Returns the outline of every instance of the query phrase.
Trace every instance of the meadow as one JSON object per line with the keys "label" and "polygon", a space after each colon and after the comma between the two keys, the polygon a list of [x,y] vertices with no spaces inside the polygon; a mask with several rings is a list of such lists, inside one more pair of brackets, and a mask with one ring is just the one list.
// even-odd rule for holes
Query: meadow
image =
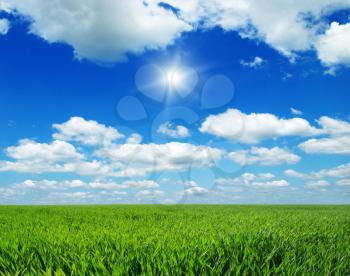
{"label": "meadow", "polygon": [[225,205],[111,205],[109,206],[0,206],[0,275],[199,275],[303,275],[350,275],[350,206],[247,206]]}

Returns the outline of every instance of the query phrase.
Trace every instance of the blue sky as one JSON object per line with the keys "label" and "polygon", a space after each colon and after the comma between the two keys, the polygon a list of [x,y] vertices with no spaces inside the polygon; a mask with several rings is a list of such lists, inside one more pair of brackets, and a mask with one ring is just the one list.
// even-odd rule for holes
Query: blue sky
{"label": "blue sky", "polygon": [[350,116],[349,109],[350,49],[350,2],[344,1],[297,2],[292,6],[274,0],[263,6],[257,1],[202,1],[129,1],[125,3],[106,1],[47,2],[42,0],[29,1],[5,0],[0,5],[0,204],[129,203],[350,203]]}

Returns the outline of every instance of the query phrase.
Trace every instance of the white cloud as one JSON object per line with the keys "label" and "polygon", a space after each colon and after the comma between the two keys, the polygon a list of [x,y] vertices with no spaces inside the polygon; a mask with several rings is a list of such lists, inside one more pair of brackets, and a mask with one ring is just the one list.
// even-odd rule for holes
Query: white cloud
{"label": "white cloud", "polygon": [[17,160],[23,161],[27,161],[33,163],[57,162],[61,161],[72,160],[76,160],[83,159],[84,155],[77,152],[74,146],[64,141],[55,140],[50,144],[42,143],[38,143],[32,140],[24,139],[19,141],[19,144],[16,146],[8,147],[6,150],[6,154],[10,157]]}
{"label": "white cloud", "polygon": [[131,144],[140,144],[142,141],[142,137],[141,135],[137,133],[133,133],[126,141],[126,143]]}
{"label": "white cloud", "polygon": [[[18,146],[9,147],[6,151],[8,156],[16,161],[0,160],[0,171],[11,171],[37,173],[51,172],[60,173],[75,173],[81,175],[88,175],[118,177],[127,177],[142,176],[155,171],[182,171],[192,167],[213,167],[223,154],[222,150],[206,146],[175,142],[163,144],[115,144],[110,142],[111,135],[108,135],[106,139],[100,137],[105,137],[101,130],[101,135],[97,135],[97,131],[93,134],[87,136],[87,132],[77,131],[78,135],[72,135],[64,129],[65,136],[64,137],[59,134],[60,138],[66,138],[82,141],[81,143],[87,144],[81,140],[86,136],[90,144],[97,144],[101,142],[102,146],[92,152],[85,151],[86,157],[84,154],[77,152],[74,146],[65,141],[55,140],[50,144],[40,143],[30,140],[21,140]],[[93,125],[101,126],[94,121]],[[110,132],[109,127],[103,130]]]}
{"label": "white cloud", "polygon": [[312,154],[335,154],[346,155],[350,154],[350,125],[348,122],[331,118],[326,116],[322,116],[318,121],[318,123],[322,128],[323,133],[328,135],[331,137],[322,138],[314,139],[316,138],[310,139],[300,144],[299,143],[299,148],[307,153]]}
{"label": "white cloud", "polygon": [[115,169],[115,166],[111,166],[111,165],[101,161],[95,160],[91,160],[93,161],[80,162],[70,163],[66,163],[64,167],[66,171],[70,172],[74,172],[81,175],[108,175],[112,174],[114,169]]}
{"label": "white cloud", "polygon": [[247,67],[253,68],[257,68],[261,67],[264,62],[264,61],[261,57],[257,56],[252,59],[254,60],[248,61],[241,60],[240,63],[242,66]]}
{"label": "white cloud", "polygon": [[166,122],[166,123],[161,124],[158,129],[157,132],[173,138],[185,138],[190,136],[190,134],[189,130],[185,127],[181,125],[173,126],[170,122]]}
{"label": "white cloud", "polygon": [[299,143],[299,148],[309,154],[330,154],[349,155],[350,153],[350,135],[346,135],[348,136],[343,136],[327,138],[314,139],[310,139],[300,144]]}
{"label": "white cloud", "polygon": [[337,67],[331,67],[327,68],[324,72],[324,75],[335,76],[337,75]]}
{"label": "white cloud", "polygon": [[65,187],[74,188],[80,188],[86,186],[86,185],[87,184],[82,181],[77,179],[75,180],[67,180],[63,182],[63,184]]}
{"label": "white cloud", "polygon": [[270,148],[260,147],[253,147],[249,150],[242,150],[228,153],[228,158],[241,165],[250,165],[254,164],[264,166],[272,166],[281,164],[285,163],[290,164],[294,164],[300,161],[300,157],[296,155],[285,149],[277,147]]}
{"label": "white cloud", "polygon": [[343,178],[350,177],[350,163],[346,163],[330,169],[324,169],[314,174],[315,177],[328,177],[339,178]]}
{"label": "white cloud", "polygon": [[306,183],[305,186],[309,188],[323,188],[328,186],[331,184],[328,181],[324,180],[319,180],[315,181],[311,181]]}
{"label": "white cloud", "polygon": [[190,188],[199,186],[195,181],[191,180],[187,181],[178,183],[186,188]]}
{"label": "white cloud", "polygon": [[0,171],[11,171],[35,173],[52,172],[57,172],[65,173],[72,172],[83,175],[98,175],[111,173],[112,168],[100,161],[95,160],[87,161],[85,155],[77,151],[74,146],[64,141],[55,140],[49,144],[43,143],[39,143],[32,140],[24,139],[19,141],[17,146],[8,147],[5,151],[7,156],[15,160],[16,161],[8,161],[0,160]]}
{"label": "white cloud", "polygon": [[144,189],[152,189],[157,188],[160,186],[155,181],[151,180],[127,180],[129,181],[124,181],[122,184],[118,184],[112,181],[96,181],[89,183],[89,187],[96,189],[114,190],[123,189],[133,188]]}
{"label": "white cloud", "polygon": [[272,188],[285,187],[289,186],[289,184],[286,180],[282,179],[278,180],[274,179],[275,177],[273,174],[268,173],[264,173],[256,175],[251,173],[246,173],[234,178],[219,178],[215,180],[215,183],[220,186],[244,186],[247,188]]}
{"label": "white cloud", "polygon": [[327,177],[334,178],[345,178],[350,177],[350,163],[346,163],[333,168],[327,169],[323,169],[317,172],[312,172],[307,174],[305,173],[301,173],[294,170],[287,170],[283,172],[288,176],[302,179],[306,179],[315,180],[322,179]]}
{"label": "white cloud", "polygon": [[96,160],[89,161],[75,160],[70,160],[50,161],[43,159],[33,162],[29,159],[24,160],[19,160],[15,162],[9,161],[0,161],[0,172],[10,171],[14,171],[24,173],[34,173],[38,174],[43,173],[75,173],[81,175],[109,175],[113,174],[113,167]]}
{"label": "white cloud", "polygon": [[89,182],[89,187],[93,189],[113,190],[120,189],[121,187],[121,186],[111,181],[94,181],[90,183]]}
{"label": "white cloud", "polygon": [[137,181],[133,180],[131,180],[123,182],[122,187],[123,188],[136,188],[151,189],[158,188],[159,186],[159,184],[152,180],[141,180]]}
{"label": "white cloud", "polygon": [[0,35],[6,35],[8,32],[10,28],[10,22],[6,19],[2,18],[1,20],[0,18]]}
{"label": "white cloud", "polygon": [[285,170],[284,173],[286,175],[290,177],[300,178],[302,179],[306,177],[305,174],[301,173],[291,169],[287,169],[289,170]]}
{"label": "white cloud", "polygon": [[[168,0],[167,2],[179,8],[181,16],[187,21],[196,24],[203,21],[202,28],[209,29],[218,26],[227,31],[236,31],[243,37],[263,41],[283,54],[292,58],[296,52],[308,50],[312,48],[320,29],[323,25],[322,17],[334,11],[350,7],[350,2],[346,0],[340,1],[325,0],[311,1],[294,1],[292,4],[288,1],[273,1],[265,2],[257,0],[240,0],[236,1],[228,0],[205,0],[201,1],[195,0],[190,1],[174,0]],[[305,18],[312,18],[312,21]]]}
{"label": "white cloud", "polygon": [[275,178],[275,175],[271,173],[261,173],[257,176],[261,179],[267,180],[265,179],[271,179]]}
{"label": "white cloud", "polygon": [[204,146],[197,146],[189,143],[169,142],[171,143],[159,144],[152,143],[148,144],[128,144],[114,145],[106,149],[101,149],[95,153],[101,157],[108,159],[113,163],[120,163],[122,168],[126,170],[123,176],[131,176],[135,173],[139,175],[143,175],[149,172],[160,171],[174,171],[178,170],[182,171],[191,167],[209,167],[215,165],[215,162],[220,159],[222,155],[222,151],[215,148]]}
{"label": "white cloud", "polygon": [[303,114],[303,112],[299,110],[292,107],[291,106],[290,110],[293,115],[295,115],[299,116]]}
{"label": "white cloud", "polygon": [[164,192],[160,190],[142,190],[136,193],[136,197],[145,198],[153,198],[160,197],[164,195]]}
{"label": "white cloud", "polygon": [[229,109],[225,112],[217,115],[211,115],[207,117],[200,127],[200,131],[212,134],[219,137],[234,141],[250,144],[254,144],[266,139],[276,138],[290,136],[312,136],[320,133],[320,131],[309,124],[309,122],[301,118],[283,119],[268,113],[256,113],[246,114],[236,109]]}
{"label": "white cloud", "polygon": [[159,6],[152,1],[127,0],[129,1],[99,0],[82,0],[70,1],[60,0],[56,1],[38,0],[4,0],[4,6],[25,16],[30,22],[30,32],[39,36],[50,43],[64,42],[72,46],[77,58],[86,58],[99,62],[112,62],[124,60],[128,53],[139,54],[145,50],[163,48],[170,44],[185,31],[189,31],[193,28],[169,11]]}
{"label": "white cloud", "polygon": [[[197,29],[206,30],[219,27],[226,31],[234,31],[244,38],[252,39],[264,42],[293,60],[297,53],[316,48],[319,57],[324,64],[332,66],[338,64],[349,64],[349,49],[345,46],[349,44],[349,23],[342,25],[334,21],[325,33],[320,35],[320,31],[324,26],[324,17],[335,11],[349,8],[350,4],[348,0],[293,1],[292,5],[289,1],[280,1],[274,0],[267,3],[259,0],[240,0],[236,1],[228,0],[168,0],[164,1],[156,0],[130,0],[125,2],[109,0],[70,1],[60,0],[56,1],[34,0],[3,0],[1,7],[7,11],[25,16],[30,23],[30,32],[36,34],[50,43],[63,42],[72,46],[77,57],[90,59],[99,62],[112,62],[124,60],[128,53],[138,54],[148,49],[156,49],[163,48],[170,44],[183,33]],[[178,9],[178,16],[171,11],[159,6],[161,2],[170,4]]]}
{"label": "white cloud", "polygon": [[112,181],[100,181],[96,180],[89,183],[86,183],[80,180],[69,180],[63,181],[49,180],[44,179],[40,180],[26,180],[19,184],[15,185],[16,188],[20,188],[43,189],[55,189],[78,188],[87,188],[105,190],[110,190],[110,191],[130,188],[149,189],[158,188],[159,186],[157,183],[151,180],[133,181],[126,181],[121,184],[118,184]]}
{"label": "white cloud", "polygon": [[85,185],[87,184],[80,180],[76,179],[77,180],[72,180],[60,181],[43,179],[37,180],[32,180],[28,179],[22,182],[23,183],[16,184],[13,186],[17,189],[22,188],[26,189],[47,190],[57,189],[76,188],[81,188],[87,186]]}
{"label": "white cloud", "polygon": [[56,198],[62,198],[67,199],[65,198],[76,199],[85,199],[89,197],[90,195],[89,193],[85,192],[66,192],[62,193],[58,193],[50,194],[49,196]]}
{"label": "white cloud", "polygon": [[17,192],[15,189],[9,188],[0,188],[0,198],[10,198],[16,196]]}
{"label": "white cloud", "polygon": [[178,183],[179,185],[183,185],[184,189],[183,191],[176,192],[173,194],[180,196],[196,196],[205,195],[209,193],[209,190],[203,187],[202,187],[196,182],[192,180],[189,181],[179,182]]}
{"label": "white cloud", "polygon": [[53,134],[53,138],[66,141],[73,141],[78,142],[85,145],[93,146],[102,145],[106,146],[118,139],[124,137],[115,128],[109,127],[92,120],[86,120],[80,117],[72,117],[67,122],[60,124],[54,124],[53,128],[57,130],[57,133]]}
{"label": "white cloud", "polygon": [[[332,22],[328,30],[316,40],[315,46],[319,58],[325,65],[330,67],[340,65],[350,66],[350,23],[342,25],[337,22]],[[334,75],[334,69],[333,72]]]}
{"label": "white cloud", "polygon": [[[316,128],[310,125],[309,122],[301,118],[283,119],[268,113],[256,113],[246,114],[236,109],[229,109],[225,112],[220,114],[208,116],[202,124],[200,128],[201,132],[209,133],[216,136],[235,142],[240,142],[248,144],[255,144],[267,139],[275,139],[280,137],[295,136],[310,136],[327,135],[331,137],[313,138],[299,144],[299,148],[308,153],[339,154],[350,154],[350,125],[348,122],[324,116],[320,117],[317,122],[320,127]],[[247,159],[245,152],[236,153],[236,160],[243,162],[243,159]]]}
{"label": "white cloud", "polygon": [[260,182],[254,182],[250,184],[253,186],[263,188],[283,187],[289,186],[289,183],[285,180],[276,180],[272,181]]}
{"label": "white cloud", "polygon": [[336,183],[337,185],[342,186],[350,186],[350,179],[340,179],[342,180],[338,180]]}
{"label": "white cloud", "polygon": [[331,135],[341,135],[350,134],[350,125],[349,123],[345,121],[339,120],[325,116],[322,116],[318,121],[318,123],[322,128],[324,131],[324,133]]}
{"label": "white cloud", "polygon": [[190,196],[194,195],[198,196],[199,195],[204,195],[208,193],[209,191],[205,188],[198,186],[194,186],[196,187],[191,187],[184,190],[184,195]]}
{"label": "white cloud", "polygon": [[152,180],[131,180],[125,181],[120,184],[113,181],[107,180],[95,180],[87,183],[82,181],[78,179],[61,181],[55,180],[39,179],[41,180],[33,180],[27,179],[21,183],[12,185],[17,189],[19,188],[43,190],[62,189],[86,188],[112,191],[110,192],[114,191],[131,188],[144,189],[152,189],[159,188],[159,184]]}

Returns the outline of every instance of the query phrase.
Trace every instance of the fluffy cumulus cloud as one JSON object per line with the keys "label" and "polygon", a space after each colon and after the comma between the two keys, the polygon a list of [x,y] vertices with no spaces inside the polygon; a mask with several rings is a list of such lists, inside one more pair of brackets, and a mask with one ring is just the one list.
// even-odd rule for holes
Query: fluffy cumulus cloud
{"label": "fluffy cumulus cloud", "polygon": [[97,181],[93,181],[88,184],[90,188],[94,189],[111,190],[117,190],[121,188],[122,187],[118,184],[112,181],[101,181],[95,180]]}
{"label": "fluffy cumulus cloud", "polygon": [[[181,16],[187,21],[194,23],[203,22],[204,28],[210,28],[218,26],[227,31],[236,31],[243,37],[254,39],[261,40],[268,44],[282,53],[289,56],[298,51],[304,51],[310,49],[321,25],[319,22],[323,15],[326,15],[336,10],[349,7],[350,2],[346,0],[340,1],[323,0],[319,1],[294,1],[292,4],[287,1],[269,1],[268,3],[257,0],[241,0],[237,1],[223,0],[186,1],[176,0],[168,0],[169,3],[180,9]],[[311,17],[313,21],[307,20]]]}
{"label": "fluffy cumulus cloud", "polygon": [[43,143],[39,143],[32,140],[25,139],[20,141],[18,145],[9,147],[6,150],[7,155],[13,159],[22,160],[35,163],[38,162],[53,162],[65,160],[72,160],[83,159],[83,154],[77,152],[74,146],[64,141],[56,140],[49,144]]}
{"label": "fluffy cumulus cloud", "polygon": [[325,65],[330,67],[340,65],[350,66],[350,47],[347,45],[350,45],[350,23],[344,24],[342,25],[337,22],[333,22],[325,33],[318,38],[315,45],[317,52],[319,58]]}
{"label": "fluffy cumulus cloud", "polygon": [[160,190],[149,190],[145,189],[147,190],[142,190],[138,192],[137,191],[136,197],[139,198],[158,198],[163,196],[164,195],[164,191]]}
{"label": "fluffy cumulus cloud", "polygon": [[196,187],[191,187],[184,190],[184,195],[190,196],[193,195],[204,195],[208,193],[209,191],[205,188],[198,186],[194,186]]}
{"label": "fluffy cumulus cloud", "polygon": [[6,19],[0,19],[0,35],[6,35],[8,32],[10,28],[10,22]]}
{"label": "fluffy cumulus cloud", "polygon": [[323,169],[319,171],[308,173],[309,174],[299,172],[289,169],[284,171],[285,175],[292,177],[309,180],[319,180],[325,178],[330,178],[341,179],[350,177],[350,163],[346,163],[332,168]]}
{"label": "fluffy cumulus cloud", "polygon": [[[60,151],[60,156],[44,156],[41,158],[31,154],[27,156],[18,156],[17,153],[20,150],[15,147],[10,147],[11,156],[18,158],[14,161],[10,161],[4,160],[0,161],[0,171],[11,171],[37,173],[53,172],[58,173],[75,173],[81,175],[88,175],[120,177],[128,177],[143,176],[149,173],[160,171],[183,171],[190,168],[210,167],[215,165],[218,160],[222,158],[222,151],[218,149],[205,146],[200,146],[184,143],[173,143],[163,144],[131,144],[111,145],[107,148],[102,148],[95,152],[101,160],[80,160],[81,154],[78,153],[64,156]],[[29,159],[32,157],[36,159]]]}
{"label": "fluffy cumulus cloud", "polygon": [[137,144],[141,143],[143,138],[142,137],[141,135],[137,133],[133,133],[133,134],[129,136],[126,142],[130,144]]}
{"label": "fluffy cumulus cloud", "polygon": [[77,188],[81,188],[86,186],[86,183],[78,179],[61,181],[43,179],[39,180],[32,180],[28,179],[24,181],[21,183],[13,185],[16,189],[21,188],[35,189],[44,190],[58,189]]}
{"label": "fluffy cumulus cloud", "polygon": [[14,184],[13,187],[18,188],[23,188],[44,190],[57,189],[81,188],[90,189],[106,190],[111,191],[117,190],[136,189],[154,189],[159,187],[158,183],[152,180],[128,180],[121,183],[117,183],[113,181],[109,180],[96,180],[89,182],[85,182],[79,179],[59,181],[55,180],[49,180],[45,179],[37,180],[32,180],[28,179],[18,184]]}
{"label": "fluffy cumulus cloud", "polygon": [[350,123],[340,120],[328,117],[329,116],[322,116],[318,121],[318,123],[322,128],[326,134],[333,135],[343,135],[350,134]]}
{"label": "fluffy cumulus cloud", "polygon": [[190,136],[190,132],[189,129],[184,126],[180,125],[173,126],[170,122],[166,122],[166,123],[161,124],[158,129],[157,132],[173,138],[185,138]]}
{"label": "fluffy cumulus cloud", "polygon": [[285,180],[272,180],[274,181],[257,182],[253,182],[251,185],[253,186],[265,188],[278,187],[284,187],[289,186],[289,183]]}
{"label": "fluffy cumulus cloud", "polygon": [[219,186],[243,186],[243,187],[252,189],[257,188],[280,188],[289,186],[289,184],[286,180],[282,179],[274,179],[275,177],[274,175],[269,173],[257,174],[258,175],[251,173],[246,173],[234,178],[219,178],[215,180],[215,184]]}
{"label": "fluffy cumulus cloud", "polygon": [[[22,140],[18,146],[6,148],[6,151],[8,156],[15,159],[14,161],[0,160],[0,172],[11,171],[26,173],[34,173],[38,174],[45,173],[75,173],[81,175],[108,175],[112,174],[112,168],[101,161],[95,160],[88,160],[82,159],[83,154],[76,152],[76,149],[71,145],[62,141],[55,141],[50,144],[44,144],[38,143],[28,140]],[[36,151],[25,151],[32,148],[38,150],[38,155],[34,155]],[[63,150],[67,150],[64,154]]]}
{"label": "fluffy cumulus cloud", "polygon": [[316,173],[314,173],[315,176],[324,177],[343,178],[345,178],[350,177],[350,163],[346,163],[333,168],[327,169],[323,169]]}
{"label": "fluffy cumulus cloud", "polygon": [[178,183],[179,184],[183,185],[184,189],[183,191],[175,192],[175,195],[180,196],[204,196],[209,194],[210,192],[207,188],[201,187],[196,181],[190,180],[192,181],[186,181]]}
{"label": "fluffy cumulus cloud", "polygon": [[[17,145],[11,146],[4,150],[6,157],[0,161],[0,172],[11,171],[30,174],[30,179],[27,174],[25,180],[16,184],[1,187],[0,199],[7,202],[12,197],[38,196],[35,202],[41,202],[42,196],[47,200],[55,200],[61,202],[86,202],[93,200],[100,203],[106,198],[112,202],[117,198],[150,199],[166,197],[159,183],[151,179],[152,174],[182,172],[192,169],[207,169],[217,166],[228,158],[241,165],[275,166],[283,163],[295,165],[301,158],[284,147],[252,147],[248,149],[228,152],[210,145],[201,145],[181,142],[155,143],[142,143],[142,137],[134,133],[121,141],[117,140],[125,136],[115,129],[96,122],[77,117],[73,117],[66,122],[53,125],[54,133],[52,141],[44,143],[28,139],[20,140]],[[265,139],[293,135],[320,135],[322,139],[341,139],[349,135],[349,126],[347,122],[327,117],[321,117],[318,121],[319,128],[315,128],[303,119],[282,119],[270,114],[246,114],[234,109],[230,109],[225,113],[207,118],[201,127],[203,128],[208,120],[216,120],[210,127],[218,136],[231,138],[248,143],[258,142]],[[321,188],[326,181],[338,189],[344,189],[348,184],[350,176],[350,164],[347,163],[336,167],[308,173],[289,169],[285,171],[285,175],[290,177],[286,180],[271,173],[245,173],[239,176],[215,179],[214,189],[203,188],[194,181],[182,182],[184,189],[180,192],[173,192],[172,196],[176,198],[184,196],[204,195],[208,198],[214,196],[225,195],[219,189],[234,189],[262,194],[274,189],[281,191],[296,189],[287,180],[294,178],[304,181],[307,188]],[[235,125],[235,118],[240,118],[245,122],[240,136],[230,136],[230,124]]]}
{"label": "fluffy cumulus cloud", "polygon": [[53,137],[61,140],[55,140],[50,143],[41,143],[27,139],[21,140],[18,145],[9,147],[5,151],[6,155],[13,160],[0,160],[0,171],[12,171],[36,173],[52,172],[61,173],[76,173],[80,175],[111,175],[114,168],[102,161],[89,158],[85,154],[78,151],[75,146],[66,141],[76,141],[84,145],[105,145],[110,143],[121,136],[115,129],[101,125],[94,121],[87,121],[82,118],[75,117],[62,124],[55,124],[53,127],[59,131]]}
{"label": "fluffy cumulus cloud", "polygon": [[331,185],[330,184],[328,181],[324,180],[318,180],[316,181],[311,181],[306,183],[305,186],[309,188],[323,188]]}
{"label": "fluffy cumulus cloud", "polygon": [[[336,11],[349,8],[350,4],[349,0],[329,0],[307,1],[298,0],[293,2],[273,0],[267,3],[259,0],[240,0],[236,1],[226,0],[183,0],[145,0],[116,1],[110,0],[67,1],[61,0],[56,1],[34,0],[3,0],[1,7],[9,12],[19,14],[27,18],[30,23],[30,32],[39,36],[51,43],[62,42],[69,44],[74,48],[75,55],[79,58],[86,58],[100,62],[113,62],[123,60],[128,53],[138,54],[147,49],[154,49],[163,48],[170,44],[183,33],[198,29],[209,30],[215,27],[219,27],[226,31],[234,31],[244,38],[262,41],[286,56],[294,58],[297,53],[315,48],[321,61],[328,65],[349,63],[349,53],[346,47],[349,37],[349,24],[340,25],[334,21],[328,29],[324,30],[324,17]],[[177,9],[175,13],[160,3],[168,4]]]}
{"label": "fluffy cumulus cloud", "polygon": [[[350,123],[325,116],[320,117],[317,121],[318,127],[311,126],[307,120],[300,118],[283,119],[268,113],[256,113],[246,114],[236,109],[229,109],[225,112],[220,114],[208,116],[201,125],[200,131],[206,133],[235,142],[239,142],[247,144],[256,144],[265,140],[291,136],[300,136],[304,137],[311,136],[324,136],[309,139],[299,144],[299,148],[305,152],[311,154],[317,153],[322,154],[339,154],[346,155],[350,154]],[[241,151],[231,155],[235,161],[242,163],[244,158],[249,163],[249,159],[246,151]],[[273,149],[276,154],[278,149]],[[255,159],[250,159],[253,164]],[[291,112],[296,113],[294,109]]]}
{"label": "fluffy cumulus cloud", "polygon": [[60,124],[54,124],[52,127],[58,131],[52,136],[56,139],[67,141],[73,141],[81,143],[87,145],[91,146],[102,145],[107,145],[116,140],[123,137],[123,135],[119,133],[117,129],[110,127],[104,125],[92,120],[86,120],[80,117],[71,117],[67,122]]}
{"label": "fluffy cumulus cloud", "polygon": [[91,197],[91,196],[89,193],[85,192],[62,192],[58,193],[53,193],[48,196],[55,199],[75,200],[79,200],[84,199]]}
{"label": "fluffy cumulus cloud", "polygon": [[91,182],[87,185],[93,189],[112,190],[116,190],[133,188],[142,189],[154,189],[159,187],[159,184],[152,180],[131,180],[125,181],[119,184],[113,181],[100,181],[96,180],[96,181]]}
{"label": "fluffy cumulus cloud", "polygon": [[50,43],[61,42],[67,43],[73,47],[76,57],[89,59],[100,62],[112,62],[124,60],[128,53],[138,54],[147,49],[155,49],[162,48],[170,44],[185,31],[189,31],[193,28],[170,11],[161,7],[152,1],[142,1],[136,0],[120,1],[106,0],[70,1],[60,0],[56,1],[36,0],[4,0],[3,4],[8,11],[25,16],[30,23],[30,32],[41,37]]}
{"label": "fluffy cumulus cloud", "polygon": [[228,158],[241,165],[250,165],[254,164],[264,166],[271,166],[278,165],[283,163],[294,164],[300,161],[300,157],[296,155],[285,149],[277,147],[270,148],[260,147],[253,147],[249,150],[242,150],[228,153]]}
{"label": "fluffy cumulus cloud", "polygon": [[[157,188],[159,188],[159,184],[152,180],[148,180],[126,181],[119,183],[109,180],[97,180],[86,182],[78,179],[68,180],[53,180],[43,179],[35,180],[27,179],[22,182],[8,185],[4,187],[0,188],[0,198],[7,199],[15,196],[30,197],[36,194],[38,197],[42,197],[46,200],[50,200],[56,202],[70,202],[74,198],[84,198],[92,200],[114,200],[123,198],[126,199],[133,195],[137,197],[160,197],[165,193]],[[62,201],[63,198],[67,199]]]}
{"label": "fluffy cumulus cloud", "polygon": [[137,188],[150,189],[154,189],[159,187],[159,184],[152,180],[137,180],[139,181],[132,180],[128,180],[130,181],[126,181],[121,185],[123,189],[124,188]]}
{"label": "fluffy cumulus cloud", "polygon": [[305,174],[298,172],[292,169],[287,169],[289,170],[285,170],[284,173],[284,174],[289,177],[302,178],[300,179],[305,178]]}
{"label": "fluffy cumulus cloud", "polygon": [[299,148],[307,153],[312,154],[329,154],[350,155],[350,125],[348,122],[331,118],[326,116],[322,116],[318,121],[319,124],[322,128],[323,133],[329,136],[328,137],[318,138],[313,138],[299,144]]}
{"label": "fluffy cumulus cloud", "polygon": [[[161,144],[151,143],[143,145],[141,136],[133,133],[123,144],[116,144],[115,140],[124,137],[117,130],[94,121],[88,121],[79,117],[74,117],[64,123],[52,125],[56,132],[53,136],[55,140],[50,143],[41,143],[31,140],[21,140],[17,146],[8,147],[5,151],[7,157],[14,160],[0,160],[0,171],[10,171],[40,173],[50,172],[61,173],[75,173],[81,175],[90,175],[112,177],[129,177],[142,176],[157,171],[181,171],[191,168],[212,167],[223,157],[223,151],[213,147],[176,142]],[[68,142],[74,142],[75,146]],[[89,146],[95,146],[88,150]]]}
{"label": "fluffy cumulus cloud", "polygon": [[289,136],[312,136],[320,133],[320,131],[309,124],[309,122],[301,118],[283,119],[268,113],[256,113],[246,114],[236,109],[229,109],[225,112],[217,115],[211,115],[207,117],[200,127],[200,131],[214,135],[228,140],[250,144],[255,144],[266,139],[272,139]]}
{"label": "fluffy cumulus cloud", "polygon": [[332,154],[349,155],[350,153],[350,135],[346,136],[336,137],[327,138],[315,139],[310,139],[304,142],[299,145],[300,149],[301,149],[307,153],[312,154]]}
{"label": "fluffy cumulus cloud", "polygon": [[0,160],[0,171],[12,171],[36,173],[49,172],[77,172],[83,174],[93,174],[97,172],[97,170],[101,173],[106,173],[106,170],[100,162],[96,161],[86,162],[84,154],[78,152],[74,146],[64,141],[55,140],[51,143],[39,143],[32,140],[25,139],[20,141],[18,145],[9,147],[5,151],[8,157],[14,159],[14,161]]}
{"label": "fluffy cumulus cloud", "polygon": [[223,152],[219,149],[206,146],[199,146],[187,143],[171,142],[170,143],[160,144],[151,143],[149,144],[126,144],[114,145],[107,148],[101,149],[97,152],[98,156],[102,157],[109,160],[114,163],[119,163],[124,170],[121,172],[120,176],[126,176],[143,175],[150,172],[159,171],[182,171],[189,168],[206,167],[214,166],[217,160],[221,159]]}
{"label": "fluffy cumulus cloud", "polygon": [[342,180],[338,180],[336,183],[337,185],[342,186],[350,186],[350,179],[340,179]]}

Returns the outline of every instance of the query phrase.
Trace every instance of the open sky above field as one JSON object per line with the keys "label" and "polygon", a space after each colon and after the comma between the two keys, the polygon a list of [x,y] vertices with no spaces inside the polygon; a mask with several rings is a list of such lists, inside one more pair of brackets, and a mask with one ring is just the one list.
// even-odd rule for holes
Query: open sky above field
{"label": "open sky above field", "polygon": [[26,0],[0,0],[0,204],[123,203],[350,203],[350,0],[287,1],[223,0],[114,1],[110,0],[68,1]]}

